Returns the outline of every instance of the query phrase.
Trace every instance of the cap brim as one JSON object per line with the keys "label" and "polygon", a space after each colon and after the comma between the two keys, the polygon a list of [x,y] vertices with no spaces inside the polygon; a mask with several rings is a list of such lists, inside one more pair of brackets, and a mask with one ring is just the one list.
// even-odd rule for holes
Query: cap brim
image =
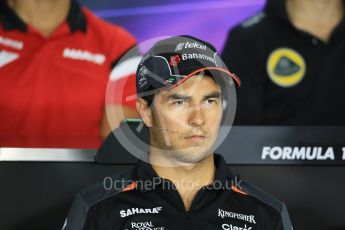
{"label": "cap brim", "polygon": [[185,81],[189,79],[191,77],[203,71],[213,71],[211,72],[218,71],[216,72],[220,71],[220,72],[225,74],[225,76],[227,76],[231,79],[232,79],[235,84],[236,87],[240,87],[241,83],[240,79],[234,74],[230,72],[226,69],[219,67],[203,67],[205,68],[200,68],[190,73],[185,77],[176,83],[170,86],[169,87],[169,88],[173,88],[176,87],[181,84]]}

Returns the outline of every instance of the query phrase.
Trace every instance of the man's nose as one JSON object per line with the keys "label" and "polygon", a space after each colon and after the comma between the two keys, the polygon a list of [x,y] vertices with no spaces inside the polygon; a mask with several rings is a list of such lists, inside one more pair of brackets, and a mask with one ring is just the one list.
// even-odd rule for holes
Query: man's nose
{"label": "man's nose", "polygon": [[204,111],[202,107],[199,105],[195,105],[191,108],[190,113],[189,124],[193,126],[200,126],[204,125],[205,121]]}

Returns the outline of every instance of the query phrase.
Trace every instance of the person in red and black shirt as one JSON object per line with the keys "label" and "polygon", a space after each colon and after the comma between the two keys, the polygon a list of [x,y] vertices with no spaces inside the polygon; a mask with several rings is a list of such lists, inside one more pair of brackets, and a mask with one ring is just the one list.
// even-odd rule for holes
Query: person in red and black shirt
{"label": "person in red and black shirt", "polygon": [[[38,1],[16,0],[0,1],[0,146],[23,147],[65,147],[98,148],[102,140],[102,136],[106,136],[110,132],[105,114],[105,94],[109,76],[115,83],[128,80],[126,92],[130,95],[135,94],[135,78],[128,69],[125,75],[112,76],[112,69],[123,54],[136,45],[135,39],[125,30],[119,26],[110,24],[98,18],[86,8],[81,6],[73,0]],[[125,115],[129,117],[136,117],[135,101],[123,103],[119,97],[112,100],[111,107],[124,109]],[[122,118],[116,118],[115,122],[119,122]]]}

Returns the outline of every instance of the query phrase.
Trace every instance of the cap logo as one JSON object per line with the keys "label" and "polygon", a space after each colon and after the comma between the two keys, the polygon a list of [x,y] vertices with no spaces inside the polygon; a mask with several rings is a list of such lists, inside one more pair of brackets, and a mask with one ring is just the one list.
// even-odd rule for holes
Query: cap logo
{"label": "cap logo", "polygon": [[146,66],[142,66],[139,70],[139,75],[138,73],[139,77],[138,84],[141,89],[144,85],[148,84],[147,83],[147,78],[145,76],[147,75],[148,71],[147,67]]}
{"label": "cap logo", "polygon": [[206,60],[212,62],[216,65],[217,65],[215,58],[210,57],[204,54],[196,53],[193,53],[189,54],[182,54],[182,58],[183,60],[194,59],[199,59]]}
{"label": "cap logo", "polygon": [[206,45],[203,45],[196,42],[191,42],[193,43],[186,42],[185,47],[186,48],[196,48],[200,49],[205,50],[207,49]]}
{"label": "cap logo", "polygon": [[180,43],[176,46],[175,51],[175,52],[180,51],[183,49],[184,45],[184,43]]}
{"label": "cap logo", "polygon": [[175,51],[175,52],[180,51],[184,49],[196,49],[194,48],[199,49],[206,50],[207,48],[207,46],[199,43],[197,42],[187,42],[185,43],[180,43],[176,46]]}
{"label": "cap logo", "polygon": [[180,63],[181,59],[179,55],[173,55],[175,56],[171,56],[170,59],[169,64],[172,66],[176,66]]}

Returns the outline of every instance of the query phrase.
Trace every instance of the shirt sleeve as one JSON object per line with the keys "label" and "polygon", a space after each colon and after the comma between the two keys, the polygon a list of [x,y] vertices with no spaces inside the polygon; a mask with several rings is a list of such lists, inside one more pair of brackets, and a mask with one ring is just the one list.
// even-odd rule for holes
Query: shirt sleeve
{"label": "shirt sleeve", "polygon": [[136,70],[141,58],[138,50],[135,46],[137,44],[135,39],[132,35],[119,26],[114,37],[114,43],[112,53],[112,59],[108,86],[107,93],[106,104],[110,104],[121,105],[135,108],[136,82],[136,78],[135,76]]}
{"label": "shirt sleeve", "polygon": [[285,204],[283,204],[282,207],[282,209],[278,220],[275,228],[273,229],[276,230],[293,230],[292,224],[290,219],[288,211]]}
{"label": "shirt sleeve", "polygon": [[73,202],[63,226],[62,230],[94,230],[99,228],[96,228],[96,224],[93,217],[92,216],[89,212],[90,208],[89,206],[84,199],[81,194],[78,193]]}
{"label": "shirt sleeve", "polygon": [[255,44],[255,37],[248,36],[244,31],[238,27],[229,32],[222,54],[222,59],[232,73],[233,71],[240,79],[242,84],[237,91],[237,113],[234,122],[237,125],[260,125],[263,121],[263,91],[262,76],[259,75],[259,69],[255,54],[255,49],[251,48],[250,45]]}
{"label": "shirt sleeve", "polygon": [[289,215],[286,205],[282,202],[278,200],[274,197],[255,186],[254,185],[247,182],[241,180],[239,186],[240,184],[240,188],[251,196],[256,198],[257,199],[262,202],[263,205],[267,205],[274,209],[274,214],[267,216],[267,223],[271,226],[266,228],[268,229],[277,230],[293,230],[292,224]]}

